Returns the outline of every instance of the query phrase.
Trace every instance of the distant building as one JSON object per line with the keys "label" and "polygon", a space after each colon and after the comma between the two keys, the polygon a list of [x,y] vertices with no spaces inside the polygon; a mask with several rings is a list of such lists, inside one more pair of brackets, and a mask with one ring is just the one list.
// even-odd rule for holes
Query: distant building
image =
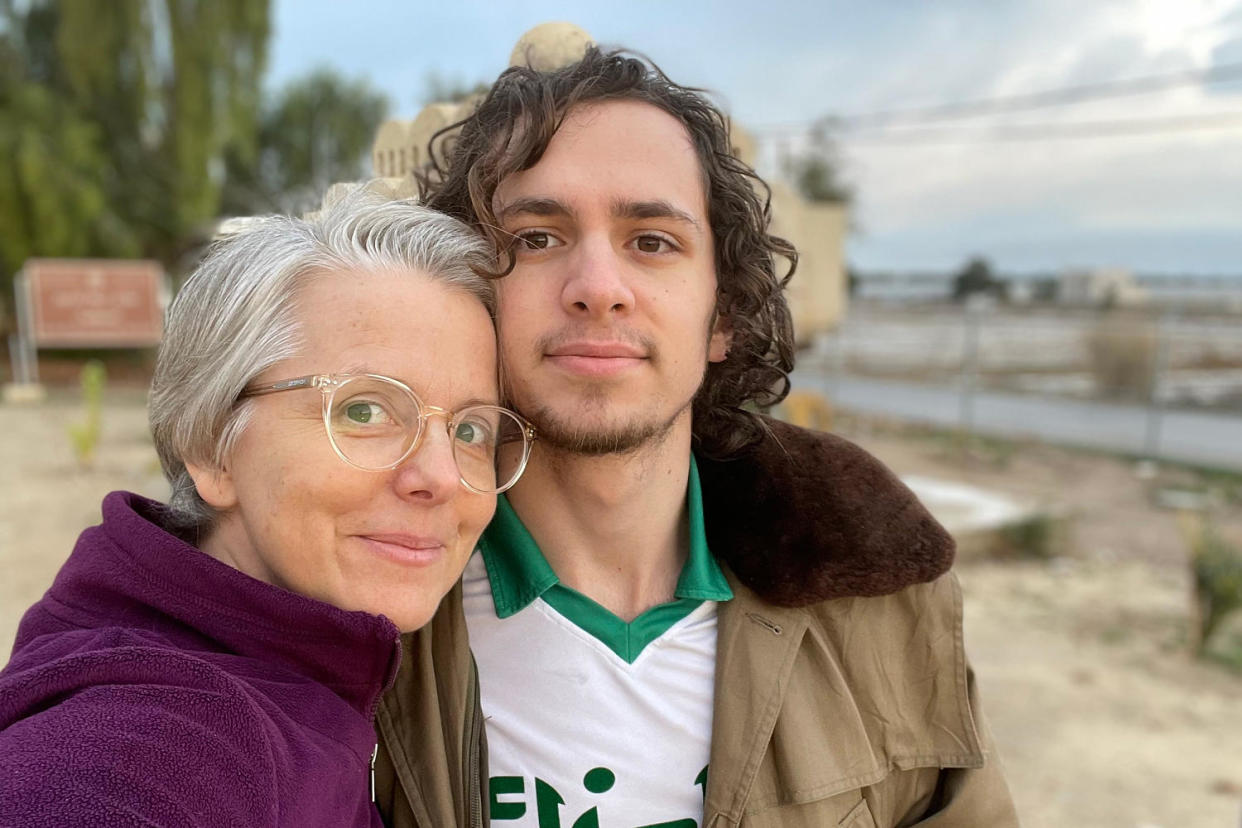
{"label": "distant building", "polygon": [[[438,131],[467,117],[477,103],[477,98],[473,96],[460,103],[433,103],[426,106],[413,121],[390,120],[383,123],[378,130],[372,150],[372,164],[374,175],[383,178],[405,178],[423,166],[430,160],[428,150],[431,139]],[[437,156],[442,148],[437,144]]]}
{"label": "distant building", "polygon": [[[797,271],[786,291],[798,344],[809,345],[817,335],[834,329],[846,313],[848,298],[844,246],[848,225],[848,206],[842,203],[808,201],[785,182],[771,182],[772,233],[791,241],[799,253]],[[753,167],[756,160],[756,144],[745,128],[733,123],[731,139],[736,156]],[[778,269],[786,267],[786,262],[777,262]]]}
{"label": "distant building", "polygon": [[1133,307],[1146,305],[1149,299],[1147,291],[1137,283],[1131,270],[1117,268],[1099,268],[1062,271],[1059,281],[1057,295],[1059,304],[1093,307]]}

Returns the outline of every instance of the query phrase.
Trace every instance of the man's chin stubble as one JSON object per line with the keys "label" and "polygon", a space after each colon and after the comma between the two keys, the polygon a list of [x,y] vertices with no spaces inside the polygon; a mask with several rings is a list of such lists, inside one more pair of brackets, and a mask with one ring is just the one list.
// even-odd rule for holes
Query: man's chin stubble
{"label": "man's chin stubble", "polygon": [[633,453],[643,448],[663,441],[672,429],[682,411],[677,412],[669,421],[633,422],[605,427],[585,428],[566,422],[546,407],[527,413],[527,417],[535,425],[539,443],[561,454],[594,457]]}

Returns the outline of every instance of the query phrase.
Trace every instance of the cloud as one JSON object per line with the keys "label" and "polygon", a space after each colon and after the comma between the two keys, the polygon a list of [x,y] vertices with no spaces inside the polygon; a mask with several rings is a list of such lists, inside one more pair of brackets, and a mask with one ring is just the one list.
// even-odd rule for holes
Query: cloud
{"label": "cloud", "polygon": [[[716,89],[740,123],[755,128],[805,124],[825,114],[855,113],[1033,92],[1203,67],[1214,61],[1242,61],[1242,0],[1038,0],[839,3],[819,0],[724,0],[710,5],[639,0],[624,4],[514,3],[393,4],[364,0],[344,6],[330,0],[278,0],[272,76],[286,78],[326,58],[347,74],[365,74],[392,94],[398,113],[410,117],[428,71],[469,80],[496,76],[518,35],[538,21],[572,19],[603,42],[629,46],[650,54],[676,81]],[[1170,261],[1179,249],[1188,270],[1242,269],[1242,241],[1229,244],[1221,228],[1238,228],[1242,128],[1138,137],[951,146],[878,147],[845,141],[841,147],[847,176],[859,189],[859,223],[869,232],[850,247],[863,260],[913,267],[946,260],[955,265],[963,251],[1005,251],[1050,261],[1096,250],[1119,250],[1126,235],[1154,261]],[[1037,124],[1183,117],[1238,109],[1239,82],[1020,113],[975,122]],[[1108,238],[1093,249],[1085,238]]]}

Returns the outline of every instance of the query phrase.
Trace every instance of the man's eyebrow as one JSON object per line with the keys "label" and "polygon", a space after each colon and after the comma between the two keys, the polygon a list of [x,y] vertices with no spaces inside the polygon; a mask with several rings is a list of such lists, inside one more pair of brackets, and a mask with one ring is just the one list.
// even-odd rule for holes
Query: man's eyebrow
{"label": "man's eyebrow", "polygon": [[668,201],[658,199],[646,201],[636,201],[618,200],[613,202],[612,211],[615,216],[622,218],[639,220],[646,219],[669,219],[689,224],[701,232],[702,228],[697,220],[687,212],[676,207]]}
{"label": "man's eyebrow", "polygon": [[522,214],[546,217],[561,217],[572,218],[573,212],[568,206],[554,198],[544,197],[520,197],[506,204],[497,212],[497,219],[502,223],[513,216]]}

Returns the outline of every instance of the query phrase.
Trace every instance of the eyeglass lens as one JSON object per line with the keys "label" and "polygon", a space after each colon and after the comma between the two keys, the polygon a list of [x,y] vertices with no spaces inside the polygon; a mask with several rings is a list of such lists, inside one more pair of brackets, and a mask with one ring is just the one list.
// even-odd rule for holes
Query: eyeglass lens
{"label": "eyeglass lens", "polygon": [[[350,463],[365,469],[388,468],[400,460],[419,436],[421,408],[417,399],[401,386],[374,377],[353,377],[336,388],[328,419],[330,436],[337,449]],[[522,471],[526,438],[523,423],[507,410],[491,406],[473,406],[456,413],[449,425],[454,459],[462,479],[469,487],[482,492],[492,492],[508,488]]]}

